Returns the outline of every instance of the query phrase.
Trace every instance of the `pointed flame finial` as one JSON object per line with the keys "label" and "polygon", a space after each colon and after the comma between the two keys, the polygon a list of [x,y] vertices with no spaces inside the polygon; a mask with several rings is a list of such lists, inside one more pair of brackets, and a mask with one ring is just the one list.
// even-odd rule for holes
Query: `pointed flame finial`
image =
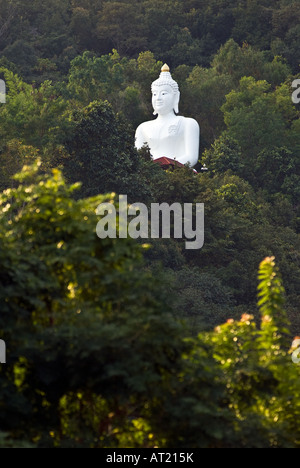
{"label": "pointed flame finial", "polygon": [[161,69],[161,72],[170,72],[170,70],[169,66],[165,63]]}

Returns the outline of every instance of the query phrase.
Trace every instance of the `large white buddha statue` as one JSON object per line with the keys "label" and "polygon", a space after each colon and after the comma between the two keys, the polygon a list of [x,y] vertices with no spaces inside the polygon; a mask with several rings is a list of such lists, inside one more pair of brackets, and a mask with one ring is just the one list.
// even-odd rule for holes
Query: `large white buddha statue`
{"label": "large white buddha statue", "polygon": [[154,110],[154,115],[158,115],[156,119],[140,124],[136,131],[135,140],[136,149],[142,148],[145,144],[149,146],[151,154],[154,160],[165,157],[183,164],[189,163],[191,167],[195,166],[198,161],[200,137],[200,129],[198,124],[194,119],[176,115],[179,111],[179,106],[180,94],[177,82],[173,80],[168,66],[165,64],[161,70],[160,77],[152,83],[152,103]]}

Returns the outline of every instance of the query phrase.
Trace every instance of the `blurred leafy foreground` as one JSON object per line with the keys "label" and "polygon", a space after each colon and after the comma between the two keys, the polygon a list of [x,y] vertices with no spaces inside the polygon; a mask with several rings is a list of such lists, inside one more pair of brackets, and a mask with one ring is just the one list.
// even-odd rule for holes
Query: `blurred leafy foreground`
{"label": "blurred leafy foreground", "polygon": [[143,250],[147,247],[128,239],[98,239],[95,230],[98,219],[94,211],[100,202],[112,200],[112,196],[100,196],[77,200],[72,196],[78,185],[68,186],[58,170],[47,176],[38,176],[38,165],[26,168],[16,177],[17,187],[3,192],[0,198],[1,211],[0,252],[0,335],[7,343],[7,364],[0,366],[0,447],[78,447],[100,448],[135,447],[209,447],[299,447],[300,383],[299,367],[292,362],[289,349],[291,341],[284,306],[284,291],[279,273],[273,258],[266,258],[259,267],[259,304],[261,320],[258,325],[251,314],[244,313],[239,321],[230,320],[212,330],[191,338],[187,327],[172,314],[162,279],[152,275],[143,264]]}

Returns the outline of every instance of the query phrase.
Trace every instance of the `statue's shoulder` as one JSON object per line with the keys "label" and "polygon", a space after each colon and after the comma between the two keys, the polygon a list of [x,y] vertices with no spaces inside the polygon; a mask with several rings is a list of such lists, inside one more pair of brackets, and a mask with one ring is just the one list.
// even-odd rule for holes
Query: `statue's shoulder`
{"label": "statue's shoulder", "polygon": [[195,128],[199,128],[199,124],[198,123],[195,119],[188,117],[184,117],[184,119],[185,125],[186,125],[192,128],[194,127]]}
{"label": "statue's shoulder", "polygon": [[153,127],[154,120],[150,120],[152,121],[146,121],[142,123],[137,127],[136,132],[137,133],[141,133],[145,132],[152,127]]}
{"label": "statue's shoulder", "polygon": [[200,127],[198,123],[195,119],[188,117],[183,117],[184,127],[184,131],[192,134],[196,136],[197,134],[197,137],[200,133]]}

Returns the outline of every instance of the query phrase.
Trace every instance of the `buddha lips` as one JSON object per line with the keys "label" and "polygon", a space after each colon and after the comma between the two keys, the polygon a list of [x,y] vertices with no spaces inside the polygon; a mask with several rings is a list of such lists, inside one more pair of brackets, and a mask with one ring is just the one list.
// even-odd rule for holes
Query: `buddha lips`
{"label": "buddha lips", "polygon": [[116,206],[113,200],[110,202],[100,204],[97,208],[96,212],[101,218],[97,225],[96,230],[97,236],[101,239],[109,238],[113,239],[118,238],[123,239],[127,238],[138,239],[159,239],[157,238],[168,239],[172,238],[179,239],[186,239],[185,244],[185,249],[201,249],[204,244],[204,203],[198,203],[194,204],[190,203],[174,203],[170,205],[166,203],[152,203],[149,211],[146,205],[142,203],[135,203],[128,205],[126,195],[119,195],[119,201]]}

